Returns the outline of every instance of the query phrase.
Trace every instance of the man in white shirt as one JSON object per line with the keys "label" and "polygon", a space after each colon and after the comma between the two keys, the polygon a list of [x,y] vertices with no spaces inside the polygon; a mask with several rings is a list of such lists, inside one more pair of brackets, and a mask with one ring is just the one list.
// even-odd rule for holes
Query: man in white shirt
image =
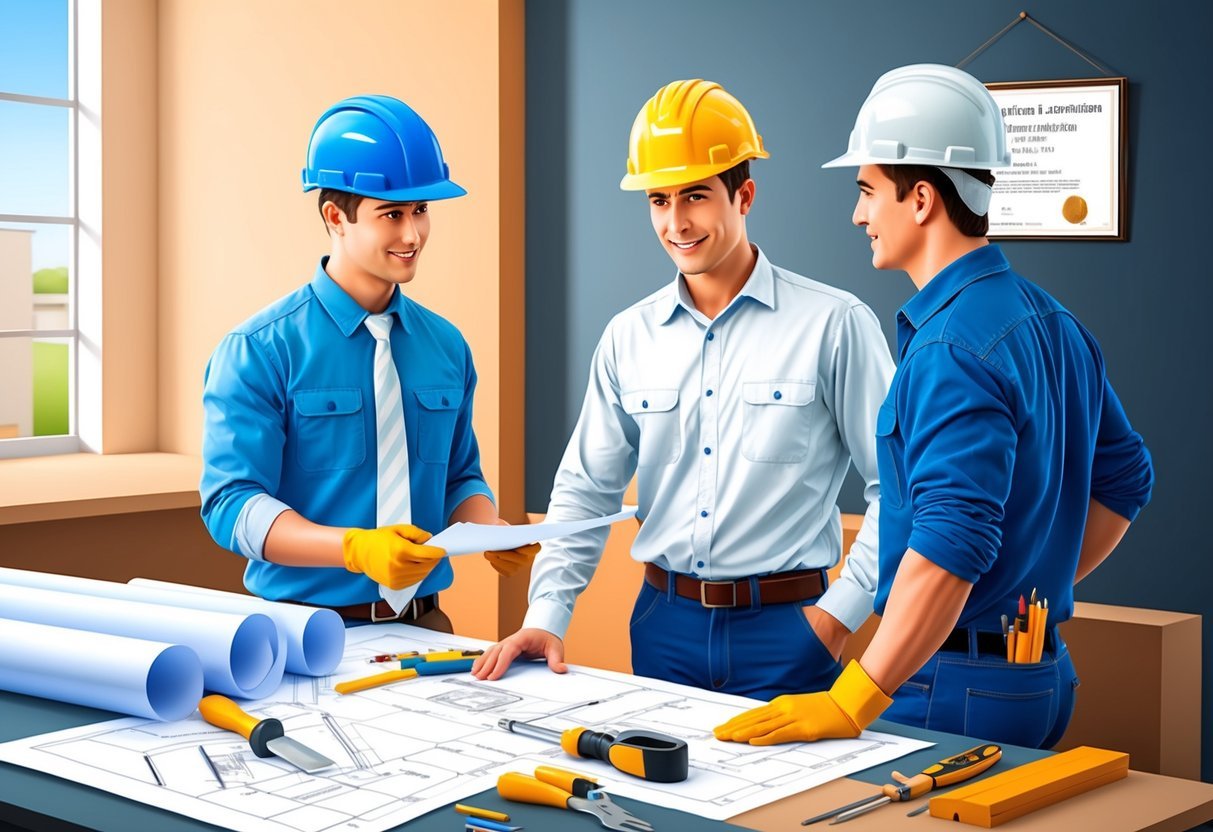
{"label": "man in white shirt", "polygon": [[[717,84],[696,80],[665,85],[641,110],[632,128],[626,190],[646,190],[655,233],[680,271],[673,282],[612,319],[595,352],[582,412],[556,476],[547,519],[565,521],[617,512],[632,474],[638,475],[640,529],[631,554],[647,566],[631,622],[633,671],[642,675],[758,698],[828,688],[840,670],[837,659],[847,636],[870,615],[875,585],[879,488],[874,444],[875,418],[894,370],[888,348],[874,313],[851,295],[773,266],[748,239],[745,219],[756,198],[748,160],[769,157],[746,109]],[[479,679],[500,679],[515,658],[544,656],[552,670],[563,672],[563,641],[577,596],[592,578],[608,533],[603,529],[546,542],[532,569],[529,609],[521,630],[488,650],[472,670]],[[852,460],[866,483],[867,513],[840,580],[826,590],[826,571],[841,554],[841,526],[835,499]]]}

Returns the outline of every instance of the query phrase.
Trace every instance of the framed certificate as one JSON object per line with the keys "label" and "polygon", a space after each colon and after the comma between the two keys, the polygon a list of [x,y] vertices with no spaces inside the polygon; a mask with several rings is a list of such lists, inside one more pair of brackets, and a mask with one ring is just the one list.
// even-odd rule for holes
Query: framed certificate
{"label": "framed certificate", "polygon": [[1127,171],[1127,77],[1068,80],[990,83],[986,85],[1002,111],[1014,167],[997,171],[989,213],[989,237],[1003,239],[1046,239],[1127,240],[1124,212]]}

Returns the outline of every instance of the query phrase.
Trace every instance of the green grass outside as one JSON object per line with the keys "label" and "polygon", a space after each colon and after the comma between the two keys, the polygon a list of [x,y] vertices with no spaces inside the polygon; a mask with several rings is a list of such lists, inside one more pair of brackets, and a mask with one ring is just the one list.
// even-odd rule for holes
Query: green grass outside
{"label": "green grass outside", "polygon": [[33,345],[33,357],[34,411],[33,432],[34,436],[66,435],[69,430],[69,394],[68,385],[69,367],[68,344],[44,343],[35,341]]}

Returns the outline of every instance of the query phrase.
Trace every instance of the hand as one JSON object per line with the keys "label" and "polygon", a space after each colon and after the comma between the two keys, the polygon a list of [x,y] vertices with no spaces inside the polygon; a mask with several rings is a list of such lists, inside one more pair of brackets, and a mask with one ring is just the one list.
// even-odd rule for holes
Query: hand
{"label": "hand", "polygon": [[412,525],[394,525],[375,529],[350,528],[345,534],[342,541],[343,557],[347,571],[363,573],[378,583],[395,590],[418,583],[423,580],[445,555],[445,549],[423,545],[432,535]]}
{"label": "hand", "polygon": [[803,608],[803,612],[809,624],[823,645],[837,662],[848,637],[852,633],[832,615],[816,605],[811,605]]}
{"label": "hand", "polygon": [[[541,547],[536,543],[532,543],[508,550],[485,551],[484,557],[499,574],[505,577],[510,577],[531,564]],[[507,521],[499,517],[496,525],[505,526],[510,525]]]}
{"label": "hand", "polygon": [[526,628],[519,631],[488,649],[485,653],[474,662],[471,673],[476,679],[493,681],[502,677],[516,658],[521,657],[528,659],[542,657],[546,659],[548,667],[554,672],[563,673],[567,671],[567,666],[564,662],[564,648],[563,641],[551,632],[538,628]]}
{"label": "hand", "polygon": [[824,738],[855,738],[893,702],[870,678],[857,661],[851,661],[828,692],[779,696],[766,705],[744,712],[714,729],[715,738],[726,741],[743,742],[760,746],[796,741],[813,741]]}

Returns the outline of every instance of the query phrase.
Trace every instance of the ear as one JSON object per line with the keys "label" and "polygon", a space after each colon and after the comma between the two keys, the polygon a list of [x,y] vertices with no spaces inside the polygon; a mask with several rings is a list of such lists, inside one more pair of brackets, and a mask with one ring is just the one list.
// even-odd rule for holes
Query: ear
{"label": "ear", "polygon": [[347,219],[341,209],[333,201],[326,201],[321,209],[322,216],[330,232],[335,233],[340,236],[344,234],[344,229]]}
{"label": "ear", "polygon": [[748,214],[752,208],[756,195],[756,186],[753,179],[747,179],[738,189],[734,198],[740,200],[739,210],[741,215],[744,216]]}
{"label": "ear", "polygon": [[917,181],[908,196],[912,201],[914,212],[914,219],[917,225],[925,225],[932,217],[934,212],[943,208],[938,192],[931,184],[924,180]]}

